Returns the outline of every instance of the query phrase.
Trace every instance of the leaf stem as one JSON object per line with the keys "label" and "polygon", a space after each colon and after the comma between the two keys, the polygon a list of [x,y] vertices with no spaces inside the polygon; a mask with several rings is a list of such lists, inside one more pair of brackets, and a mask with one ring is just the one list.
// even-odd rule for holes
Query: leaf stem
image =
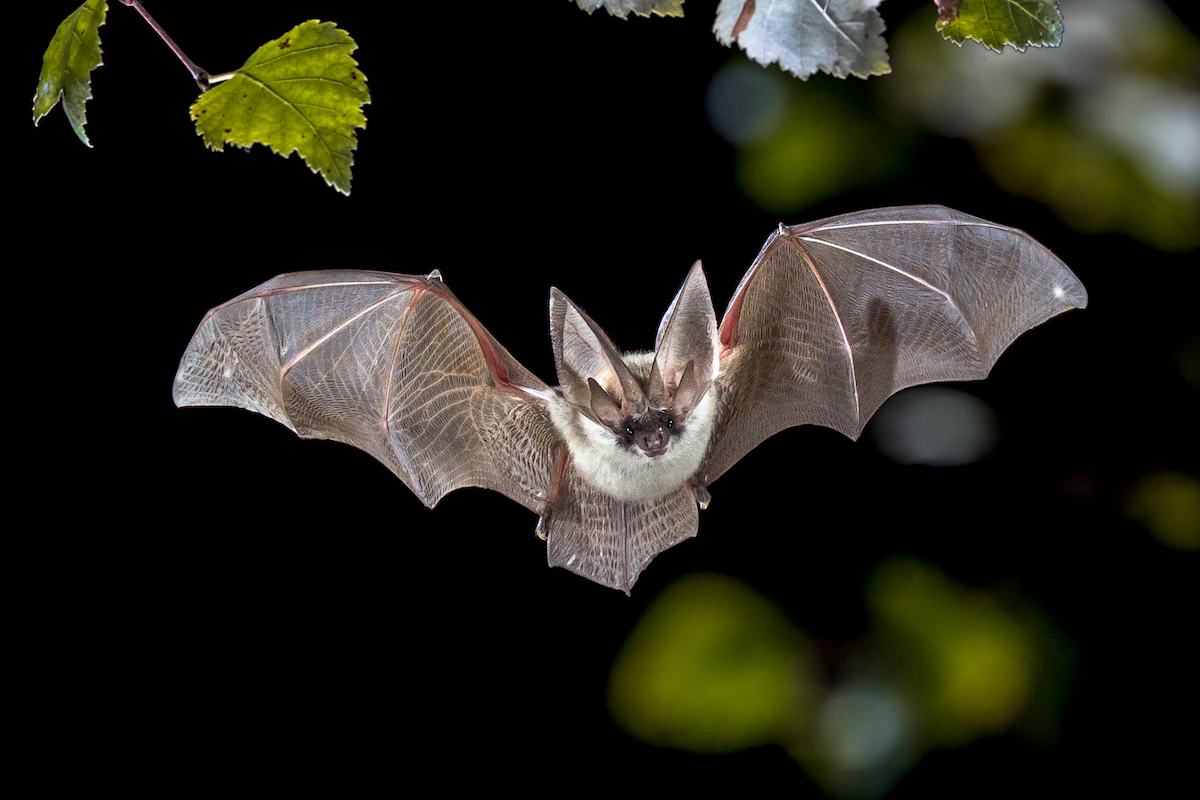
{"label": "leaf stem", "polygon": [[188,58],[164,30],[145,9],[139,0],[120,0],[124,5],[134,7],[151,27],[155,30],[188,70],[202,91],[207,91],[210,82],[208,73]]}

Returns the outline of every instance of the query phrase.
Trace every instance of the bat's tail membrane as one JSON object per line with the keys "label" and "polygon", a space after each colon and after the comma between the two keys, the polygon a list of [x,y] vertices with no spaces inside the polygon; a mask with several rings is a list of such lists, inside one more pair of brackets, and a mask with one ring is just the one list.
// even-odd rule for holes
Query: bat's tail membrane
{"label": "bat's tail membrane", "polygon": [[600,584],[629,593],[640,574],[655,556],[678,543],[696,535],[699,520],[695,493],[690,485],[685,485],[663,497],[647,501],[622,501],[608,495],[584,482],[572,468],[564,478],[564,489],[555,505],[549,526],[547,543],[548,563],[552,566],[562,567]]}

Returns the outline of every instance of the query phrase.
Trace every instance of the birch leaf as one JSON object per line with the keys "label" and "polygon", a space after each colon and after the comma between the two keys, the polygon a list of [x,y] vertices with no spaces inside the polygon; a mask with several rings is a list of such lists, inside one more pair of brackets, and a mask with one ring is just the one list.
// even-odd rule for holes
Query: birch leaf
{"label": "birch leaf", "polygon": [[285,157],[297,151],[308,166],[344,195],[350,193],[353,152],[358,144],[354,129],[365,127],[366,119],[360,107],[370,101],[365,77],[349,54],[358,47],[352,38],[333,23],[310,20],[259,48],[229,80],[215,85],[200,97],[189,111],[206,146],[221,151],[226,143],[243,148],[259,142]]}
{"label": "birch leaf", "polygon": [[957,5],[957,14],[939,13],[939,20],[936,26],[945,38],[961,46],[968,39],[972,39],[999,53],[1006,44],[1020,52],[1031,46],[1058,46],[1061,42],[1063,31],[1062,17],[1056,0],[1035,0],[1024,2],[1017,0],[960,0]]}
{"label": "birch leaf", "polygon": [[721,0],[713,30],[718,40],[730,47],[735,40],[752,59],[765,66],[777,62],[781,68],[804,80],[819,70],[839,78],[851,75],[862,78],[890,73],[890,69],[883,32],[886,26],[876,9],[879,0]]}
{"label": "birch leaf", "polygon": [[88,0],[61,23],[44,54],[42,67],[34,97],[33,118],[35,125],[62,99],[64,110],[73,129],[83,143],[92,147],[84,129],[86,121],[85,104],[92,96],[90,85],[90,72],[102,64],[99,29],[105,22],[107,7],[105,0]]}
{"label": "birch leaf", "polygon": [[626,18],[630,12],[643,17],[648,17],[652,14],[663,16],[683,16],[683,0],[574,0],[579,7],[590,14],[598,8],[603,7],[612,15],[622,18]]}

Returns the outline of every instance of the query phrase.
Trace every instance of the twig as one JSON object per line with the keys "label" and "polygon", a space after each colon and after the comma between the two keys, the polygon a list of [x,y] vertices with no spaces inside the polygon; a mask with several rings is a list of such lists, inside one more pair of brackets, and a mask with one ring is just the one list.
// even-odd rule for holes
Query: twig
{"label": "twig", "polygon": [[207,91],[211,82],[208,73],[190,60],[162,28],[145,9],[139,0],[120,0],[123,4],[134,7],[151,27],[155,30],[176,55],[188,70],[202,91]]}

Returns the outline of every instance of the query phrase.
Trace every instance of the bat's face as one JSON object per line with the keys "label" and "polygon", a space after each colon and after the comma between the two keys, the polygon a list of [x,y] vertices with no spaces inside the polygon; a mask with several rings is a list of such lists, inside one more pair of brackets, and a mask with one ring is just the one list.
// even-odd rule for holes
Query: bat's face
{"label": "bat's face", "polygon": [[672,434],[677,430],[680,423],[670,411],[652,409],[644,414],[627,417],[619,430],[614,431],[629,450],[635,450],[648,457],[655,458],[665,454],[671,442]]}
{"label": "bat's face", "polygon": [[592,410],[573,405],[561,396],[549,405],[552,420],[570,450],[575,467],[582,478],[615,498],[645,500],[660,497],[678,488],[695,473],[707,448],[715,417],[715,405],[711,392],[706,392],[694,409],[685,417],[667,410],[650,407],[638,413],[622,413],[620,417],[601,422]]}

